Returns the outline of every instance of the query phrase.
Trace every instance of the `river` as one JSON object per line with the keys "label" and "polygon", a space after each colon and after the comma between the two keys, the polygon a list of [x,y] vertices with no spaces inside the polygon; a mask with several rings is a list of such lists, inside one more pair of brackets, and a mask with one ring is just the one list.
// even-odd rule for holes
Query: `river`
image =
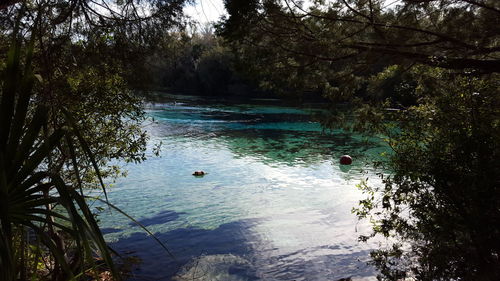
{"label": "river", "polygon": [[[347,133],[340,130],[324,131],[317,122],[313,122],[310,115],[316,111],[314,105],[286,106],[281,100],[259,99],[233,102],[192,96],[164,95],[162,102],[149,104],[147,111],[154,121],[144,125],[150,136],[149,155],[154,144],[162,143],[160,157],[152,156],[142,163],[125,165],[129,176],[119,179],[109,190],[109,200],[137,219],[165,243],[176,259],[172,258],[151,237],[116,211],[104,210],[99,216],[101,228],[112,248],[124,255],[137,257],[142,262],[133,267],[131,280],[339,280],[346,277],[355,280],[375,280],[376,271],[368,264],[370,251],[375,245],[356,241],[358,236],[370,230],[367,222],[358,222],[351,210],[363,196],[354,185],[369,177],[371,184],[380,184],[377,176],[370,164],[379,154],[387,149],[380,140]],[[353,166],[339,167],[339,157],[346,153],[354,157]],[[198,169],[207,173],[203,178],[191,175]]]}

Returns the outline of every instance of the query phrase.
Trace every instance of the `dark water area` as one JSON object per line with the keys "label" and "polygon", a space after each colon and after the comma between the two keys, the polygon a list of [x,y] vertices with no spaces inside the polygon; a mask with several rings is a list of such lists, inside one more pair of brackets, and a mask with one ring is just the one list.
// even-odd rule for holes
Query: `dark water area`
{"label": "dark water area", "polygon": [[[125,255],[138,257],[142,262],[134,268],[130,280],[338,280],[345,277],[354,280],[375,280],[376,271],[367,264],[370,250],[376,245],[358,242],[357,237],[370,231],[367,222],[358,222],[351,210],[363,196],[354,185],[369,177],[369,184],[381,184],[370,163],[388,148],[377,138],[368,138],[339,130],[325,131],[310,116],[319,110],[317,105],[286,106],[282,101],[275,99],[260,99],[231,101],[187,96],[163,95],[162,100],[146,104],[147,112],[155,121],[144,125],[151,137],[150,150],[160,141],[162,145],[161,157],[151,157],[142,163],[126,165],[128,177],[120,179],[111,187],[109,194],[111,202],[136,218],[166,244],[176,259],[170,257],[160,245],[134,224],[116,212],[104,211],[99,216],[101,227],[112,248]],[[344,154],[352,155],[354,161],[352,166],[340,166],[337,159]],[[191,176],[197,169],[208,173],[202,177]]]}

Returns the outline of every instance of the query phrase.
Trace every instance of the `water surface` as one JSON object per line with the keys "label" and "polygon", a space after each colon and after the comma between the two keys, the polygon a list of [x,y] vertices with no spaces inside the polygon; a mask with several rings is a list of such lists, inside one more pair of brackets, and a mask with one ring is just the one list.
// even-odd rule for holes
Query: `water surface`
{"label": "water surface", "polygon": [[[230,102],[185,96],[165,96],[163,103],[148,104],[148,113],[156,122],[145,126],[151,137],[151,145],[162,141],[161,157],[152,157],[143,163],[125,166],[129,173],[128,177],[121,179],[110,189],[109,197],[112,202],[140,221],[168,246],[176,260],[170,258],[160,246],[130,221],[115,212],[105,211],[98,217],[105,236],[117,252],[139,257],[143,262],[134,268],[132,280],[337,280],[350,277],[354,280],[372,280],[377,273],[367,263],[372,245],[357,242],[357,237],[368,230],[368,226],[357,221],[351,210],[363,196],[354,186],[362,179],[369,178],[373,184],[377,184],[377,177],[367,164],[386,149],[378,139],[369,139],[337,130],[325,132],[318,123],[311,121],[310,114],[316,110],[313,105],[298,107],[284,106],[281,100],[254,100]],[[339,166],[338,159],[343,153],[353,156],[354,162],[349,170]],[[209,173],[203,177],[195,177],[191,175],[197,169]]]}

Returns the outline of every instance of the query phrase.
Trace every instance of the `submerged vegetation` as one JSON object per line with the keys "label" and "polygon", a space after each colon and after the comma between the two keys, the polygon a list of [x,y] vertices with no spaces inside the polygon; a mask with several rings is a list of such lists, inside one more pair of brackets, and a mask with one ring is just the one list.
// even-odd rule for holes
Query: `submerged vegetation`
{"label": "submerged vegetation", "polygon": [[[356,0],[312,1],[302,4],[292,0],[224,0],[227,14],[213,29],[209,25],[199,32],[181,15],[185,0],[161,1],[69,1],[0,1],[0,221],[0,280],[62,280],[90,278],[89,273],[109,270],[116,280],[120,277],[84,192],[88,188],[101,188],[105,194],[104,178],[115,178],[123,174],[115,161],[143,162],[148,137],[142,126],[146,119],[141,100],[134,92],[162,89],[222,96],[279,94],[285,99],[315,98],[331,109],[319,117],[325,128],[384,135],[393,152],[375,165],[384,167],[383,186],[373,186],[369,179],[358,184],[368,197],[352,210],[361,219],[368,219],[373,227],[371,235],[359,237],[363,241],[376,237],[387,237],[387,245],[372,252],[372,262],[379,270],[381,280],[500,280],[500,167],[498,163],[500,156],[500,2],[496,0]],[[249,144],[242,153],[259,153],[260,146]],[[338,110],[339,104],[352,106],[349,112]]]}

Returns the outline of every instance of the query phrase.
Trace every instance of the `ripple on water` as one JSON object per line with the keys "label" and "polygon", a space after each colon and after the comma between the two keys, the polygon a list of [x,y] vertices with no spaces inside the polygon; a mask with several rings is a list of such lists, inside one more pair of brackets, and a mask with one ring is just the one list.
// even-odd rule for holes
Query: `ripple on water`
{"label": "ripple on water", "polygon": [[[162,103],[148,113],[158,121],[147,126],[153,142],[163,141],[161,156],[136,165],[128,165],[129,177],[119,180],[109,193],[110,200],[149,228],[162,241],[166,243],[176,259],[171,259],[157,243],[129,221],[115,212],[104,211],[100,215],[102,229],[111,245],[117,251],[138,256],[143,262],[133,272],[137,280],[192,280],[192,276],[203,274],[202,280],[335,280],[351,277],[355,280],[370,280],[377,273],[366,264],[372,244],[358,244],[357,237],[369,228],[366,224],[358,223],[350,211],[361,197],[354,185],[368,176],[376,184],[375,171],[366,167],[367,162],[386,149],[377,139],[367,139],[337,130],[326,134],[318,124],[310,121],[306,110],[272,105],[215,103],[210,104],[191,97],[185,100],[175,97],[176,102]],[[349,170],[341,170],[338,164],[338,156],[349,153],[355,160]],[[194,177],[190,174],[197,169],[209,172],[203,177]]]}

